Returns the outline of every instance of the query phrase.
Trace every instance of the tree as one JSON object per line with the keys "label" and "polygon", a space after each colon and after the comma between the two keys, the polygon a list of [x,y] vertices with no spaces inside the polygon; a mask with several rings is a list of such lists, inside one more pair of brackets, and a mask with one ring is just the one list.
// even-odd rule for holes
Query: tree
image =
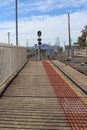
{"label": "tree", "polygon": [[79,38],[78,36],[78,42],[77,42],[80,46],[81,47],[85,47],[84,41],[81,35]]}
{"label": "tree", "polygon": [[84,29],[80,32],[82,32],[82,37],[85,41],[86,40],[87,32],[87,25],[85,25]]}
{"label": "tree", "polygon": [[77,42],[81,47],[85,47],[86,40],[87,32],[87,24],[86,26],[85,24],[84,29],[81,30],[81,34],[82,33],[80,37],[78,37],[78,42]]}

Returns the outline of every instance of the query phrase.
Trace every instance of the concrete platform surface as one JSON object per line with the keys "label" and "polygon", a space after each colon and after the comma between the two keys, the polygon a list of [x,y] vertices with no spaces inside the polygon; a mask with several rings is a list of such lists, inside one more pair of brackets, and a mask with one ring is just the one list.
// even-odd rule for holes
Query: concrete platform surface
{"label": "concrete platform surface", "polygon": [[8,88],[1,99],[0,100],[0,130],[43,130],[70,130],[69,125],[66,120],[64,113],[62,110],[52,86],[46,72],[44,67],[41,61],[29,61],[22,71],[19,74],[16,78]]}
{"label": "concrete platform surface", "polygon": [[[86,91],[84,92],[87,92],[87,76],[81,73],[68,65],[65,64],[57,60],[53,60],[54,63],[61,68],[64,72],[65,73],[71,78],[80,86],[81,86],[82,89]],[[87,96],[86,94],[85,96]]]}

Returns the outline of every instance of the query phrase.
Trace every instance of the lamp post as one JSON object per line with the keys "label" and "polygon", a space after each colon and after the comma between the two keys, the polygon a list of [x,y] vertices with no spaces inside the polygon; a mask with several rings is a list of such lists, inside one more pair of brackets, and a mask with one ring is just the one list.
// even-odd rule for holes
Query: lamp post
{"label": "lamp post", "polygon": [[18,0],[15,0],[15,7],[16,19],[16,44],[18,47]]}

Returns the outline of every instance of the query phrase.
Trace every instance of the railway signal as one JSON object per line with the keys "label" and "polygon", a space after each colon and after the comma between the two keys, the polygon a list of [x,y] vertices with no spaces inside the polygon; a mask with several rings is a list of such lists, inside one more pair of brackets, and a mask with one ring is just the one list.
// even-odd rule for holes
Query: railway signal
{"label": "railway signal", "polygon": [[37,39],[38,41],[38,45],[42,45],[41,44],[42,39],[40,38],[42,34],[42,32],[40,31],[38,31],[37,34],[39,38]]}
{"label": "railway signal", "polygon": [[41,42],[39,40],[38,45],[41,45]]}
{"label": "railway signal", "polygon": [[40,31],[37,32],[38,37],[37,42],[38,40],[38,60],[42,59],[40,57],[41,44],[43,43],[41,43],[42,39],[41,38],[42,32]]}
{"label": "railway signal", "polygon": [[41,44],[42,39],[40,38],[36,39],[38,40],[38,45],[42,45]]}
{"label": "railway signal", "polygon": [[39,38],[36,40],[40,41],[43,39]]}
{"label": "railway signal", "polygon": [[38,31],[37,34],[39,37],[40,37],[42,33],[40,32],[42,31]]}

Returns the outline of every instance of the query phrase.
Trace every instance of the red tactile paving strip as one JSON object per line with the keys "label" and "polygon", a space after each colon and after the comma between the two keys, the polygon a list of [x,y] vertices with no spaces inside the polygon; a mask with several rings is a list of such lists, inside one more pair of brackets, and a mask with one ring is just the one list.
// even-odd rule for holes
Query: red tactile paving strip
{"label": "red tactile paving strip", "polygon": [[65,115],[66,119],[69,124],[71,130],[87,130],[87,105],[83,101],[71,87],[67,84],[63,78],[59,75],[58,74],[47,61],[42,61],[48,75],[50,81],[53,87],[59,102],[62,109]]}

